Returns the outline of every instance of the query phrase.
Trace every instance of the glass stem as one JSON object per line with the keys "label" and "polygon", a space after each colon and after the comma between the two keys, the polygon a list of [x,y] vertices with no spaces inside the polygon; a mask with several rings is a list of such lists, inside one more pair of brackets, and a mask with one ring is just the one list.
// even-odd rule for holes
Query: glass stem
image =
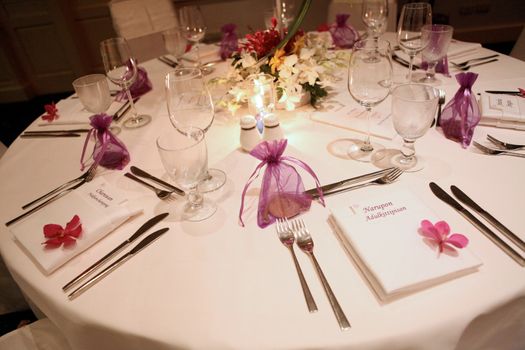
{"label": "glass stem", "polygon": [[403,139],[403,145],[401,149],[401,152],[404,157],[404,161],[407,162],[411,162],[415,155],[415,148],[414,144],[415,142],[416,141],[412,140]]}
{"label": "glass stem", "polygon": [[371,145],[370,136],[371,132],[370,131],[370,123],[371,111],[371,107],[367,106],[366,109],[366,117],[367,121],[366,122],[367,126],[367,130],[366,137],[363,144],[361,148],[361,151],[365,152],[369,152],[373,151],[373,146]]}
{"label": "glass stem", "polygon": [[188,201],[190,209],[193,211],[197,210],[202,207],[203,201],[203,196],[197,191],[197,187],[196,186],[189,190],[188,195]]}
{"label": "glass stem", "polygon": [[200,54],[200,47],[199,49],[200,45],[199,42],[196,42],[195,47],[196,51],[197,59],[198,68],[201,68],[202,66],[202,64]]}
{"label": "glass stem", "polygon": [[410,54],[412,55],[409,55],[409,65],[408,69],[409,69],[407,80],[408,78],[408,83],[412,82],[412,77],[413,63],[415,55],[414,54]]}
{"label": "glass stem", "polygon": [[428,62],[428,65],[426,73],[426,79],[430,81],[432,81],[434,80],[435,72],[435,68],[437,64],[437,62],[431,61],[433,62]]}
{"label": "glass stem", "polygon": [[130,92],[129,88],[126,89],[126,93],[131,109],[132,117],[131,119],[136,121],[137,120],[139,119],[136,111],[133,99]]}

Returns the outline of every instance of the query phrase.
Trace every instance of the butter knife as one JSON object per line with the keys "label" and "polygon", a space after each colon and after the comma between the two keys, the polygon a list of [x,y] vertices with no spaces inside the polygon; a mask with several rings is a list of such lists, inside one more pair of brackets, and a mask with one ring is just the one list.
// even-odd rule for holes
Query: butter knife
{"label": "butter knife", "polygon": [[89,288],[101,279],[128,260],[133,256],[142,250],[154,241],[163,234],[169,230],[169,228],[163,228],[149,235],[140,242],[131,250],[100,272],[91,278],[67,296],[70,300],[74,298]]}
{"label": "butter knife", "polygon": [[432,192],[440,199],[455,209],[465,218],[484,234],[488,238],[521,266],[525,266],[525,258],[524,258],[510,246],[485,225],[451,196],[435,183],[431,182],[429,185]]}
{"label": "butter knife", "polygon": [[501,232],[510,240],[518,246],[521,250],[525,252],[525,242],[518,237],[514,233],[476,203],[461,190],[457,187],[453,185],[451,188],[452,193],[462,202],[471,208],[482,216]]}
{"label": "butter knife", "polygon": [[[372,178],[381,176],[395,169],[394,166],[390,168],[384,169],[374,172],[361,175],[329,184],[320,187],[323,193],[333,189],[339,187],[356,182],[364,181]],[[317,196],[317,188],[313,188],[305,191],[305,193],[313,196]]]}
{"label": "butter knife", "polygon": [[111,251],[101,258],[96,262],[69,282],[64,286],[62,288],[64,292],[65,292],[75,285],[111,258],[117,254],[127,246],[132,243],[148,230],[169,215],[169,213],[162,213],[150,219],[139,228],[134,234],[124,241]]}
{"label": "butter knife", "polygon": [[135,166],[130,166],[130,170],[134,175],[145,178],[149,179],[171,190],[172,190],[179,195],[184,196],[185,192],[177,187],[162,180]]}

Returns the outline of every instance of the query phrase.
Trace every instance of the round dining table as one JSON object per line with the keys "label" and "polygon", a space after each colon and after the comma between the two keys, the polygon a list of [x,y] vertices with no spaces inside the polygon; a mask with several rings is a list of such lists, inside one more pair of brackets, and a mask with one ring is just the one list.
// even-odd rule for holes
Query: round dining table
{"label": "round dining table", "polygon": [[[325,197],[325,204],[314,200],[309,210],[301,215],[315,242],[315,255],[351,327],[341,331],[315,270],[308,257],[296,247],[297,258],[319,310],[309,314],[289,250],[280,242],[274,224],[262,229],[257,224],[257,209],[262,173],[246,193],[241,226],[239,215],[243,188],[260,161],[239,147],[240,118],[248,112],[243,107],[233,115],[225,110],[217,110],[213,124],[206,134],[209,166],[225,171],[228,180],[219,190],[203,194],[218,205],[212,218],[199,222],[182,221],[175,213],[186,200],[178,195],[162,201],[149,189],[123,176],[133,165],[170,182],[158,154],[155,141],[161,130],[172,127],[165,102],[164,77],[173,68],[156,59],[141,63],[146,70],[154,88],[135,103],[138,111],[152,116],[151,124],[135,129],[122,129],[118,136],[130,152],[130,163],[122,170],[97,169],[97,175],[126,193],[128,200],[141,208],[143,212],[130,219],[50,274],[44,273],[14,238],[9,226],[0,225],[0,252],[14,279],[32,305],[52,321],[63,334],[73,349],[85,350],[100,349],[361,349],[525,349],[525,270],[455,210],[434,196],[428,186],[432,181],[447,189],[452,185],[460,187],[519,237],[524,240],[525,158],[484,154],[471,145],[465,148],[444,136],[442,128],[432,127],[416,143],[416,154],[425,158],[425,168],[416,172],[405,172],[392,184],[365,188]],[[389,189],[410,190],[456,231],[469,237],[469,251],[483,263],[474,272],[439,283],[387,302],[377,297],[363,273],[337,235],[330,219],[332,208],[343,206],[357,195],[372,195]],[[346,68],[341,68],[326,100],[316,109],[309,105],[298,106],[294,111],[276,110],[280,125],[288,142],[286,153],[308,163],[322,185],[379,170],[390,165],[359,162],[350,158],[344,149],[347,140],[365,138],[362,132],[321,120],[322,106],[335,97],[345,105],[361,109],[348,93]],[[22,205],[79,174],[84,137],[70,138],[16,138],[0,161],[2,224],[22,213]],[[170,230],[76,298],[70,300],[61,287],[129,237],[148,219],[164,211],[171,214],[156,226]],[[497,62],[473,67],[469,70],[480,75],[472,88],[475,94],[488,90],[514,90],[525,85],[525,62],[500,54]],[[477,125],[472,139],[485,144],[487,134],[514,143],[525,143],[525,131]],[[454,75],[461,72],[451,67],[451,76],[438,75],[448,103],[459,88]],[[401,137],[372,137],[391,151],[402,146]],[[225,76],[230,68],[230,61],[215,64],[213,73],[208,78]],[[407,73],[407,68],[394,62],[394,82],[401,82]],[[316,184],[309,174],[300,171],[305,187],[312,188]],[[491,50],[479,48],[470,57],[493,55]],[[43,130],[39,117],[27,130]],[[390,97],[379,106],[388,116]],[[80,102],[71,95],[66,104],[80,107]],[[81,111],[79,115],[87,121],[89,113]],[[120,104],[116,102],[109,108],[116,109]]]}

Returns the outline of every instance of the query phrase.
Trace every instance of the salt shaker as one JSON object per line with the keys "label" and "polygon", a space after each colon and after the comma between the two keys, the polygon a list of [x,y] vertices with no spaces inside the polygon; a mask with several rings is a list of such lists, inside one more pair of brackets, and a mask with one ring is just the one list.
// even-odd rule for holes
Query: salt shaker
{"label": "salt shaker", "polygon": [[278,119],[275,114],[267,114],[264,118],[264,127],[262,139],[266,141],[277,140],[283,139],[284,135],[282,130]]}
{"label": "salt shaker", "polygon": [[241,130],[240,131],[240,140],[241,148],[249,153],[261,140],[260,135],[256,127],[256,119],[252,115],[248,115],[241,118],[240,123]]}

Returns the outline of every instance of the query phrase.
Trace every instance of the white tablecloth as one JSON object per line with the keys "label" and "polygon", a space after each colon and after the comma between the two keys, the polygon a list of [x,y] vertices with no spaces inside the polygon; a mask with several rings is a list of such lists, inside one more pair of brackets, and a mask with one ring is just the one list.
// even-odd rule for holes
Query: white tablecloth
{"label": "white tablecloth", "polygon": [[[469,235],[471,250],[484,262],[479,271],[386,304],[377,299],[363,276],[343,249],[328,222],[329,207],[344,204],[353,192],[327,197],[326,208],[315,202],[303,217],[313,235],[316,256],[352,326],[350,330],[341,333],[316,273],[305,255],[297,249],[297,255],[319,309],[318,313],[308,313],[289,252],[279,241],[273,228],[259,229],[256,224],[256,195],[247,196],[246,228],[238,225],[238,214],[242,188],[256,164],[256,160],[239,150],[239,119],[219,114],[207,135],[210,164],[226,171],[229,180],[222,190],[209,196],[217,202],[219,209],[211,219],[198,223],[178,222],[169,217],[163,225],[171,227],[169,232],[75,300],[70,301],[61,289],[63,285],[129,236],[144,222],[155,214],[168,210],[173,203],[160,201],[152,192],[124,177],[122,171],[103,171],[99,176],[128,191],[132,200],[142,203],[144,214],[127,223],[49,276],[44,275],[14,241],[5,226],[0,227],[0,251],[15,279],[29,299],[60,328],[74,349],[130,349],[222,348],[243,349],[262,348],[285,349],[470,349],[477,348],[522,349],[525,345],[525,271],[451,208],[433,196],[427,185],[431,180],[446,188],[454,183],[470,195],[525,240],[523,209],[525,161],[521,158],[482,155],[471,147],[465,150],[434,128],[416,142],[417,154],[427,157],[428,163],[422,171],[404,174],[391,188],[410,188],[457,231]],[[16,139],[0,162],[1,223],[19,214],[21,206],[38,195],[79,174],[79,160],[83,139]],[[373,165],[358,162],[333,152],[338,140],[364,137],[357,133],[311,121],[312,108],[306,105],[294,112],[280,112],[281,124],[290,144],[315,171],[323,184],[377,170]],[[137,109],[153,116],[152,124],[135,130],[124,130],[119,136],[130,149],[131,163],[159,175],[164,173],[155,145],[155,137],[161,128],[170,127],[164,100],[163,77],[170,68],[155,60],[144,63],[155,88],[138,102]],[[480,76],[474,87],[474,92],[525,87],[525,63],[502,55],[499,62],[473,68]],[[524,132],[477,127],[473,139],[484,140],[487,133],[506,140],[525,143]],[[456,79],[440,77],[449,99],[457,89]],[[401,139],[380,140],[388,148],[400,148]],[[407,70],[394,63],[396,76],[400,80]],[[341,71],[340,90],[346,90],[346,73]],[[303,176],[306,188],[313,185],[308,176]],[[218,65],[216,75],[227,68]],[[482,48],[480,56],[492,52]],[[346,101],[357,106],[348,94]],[[371,186],[367,191],[379,191]]]}

